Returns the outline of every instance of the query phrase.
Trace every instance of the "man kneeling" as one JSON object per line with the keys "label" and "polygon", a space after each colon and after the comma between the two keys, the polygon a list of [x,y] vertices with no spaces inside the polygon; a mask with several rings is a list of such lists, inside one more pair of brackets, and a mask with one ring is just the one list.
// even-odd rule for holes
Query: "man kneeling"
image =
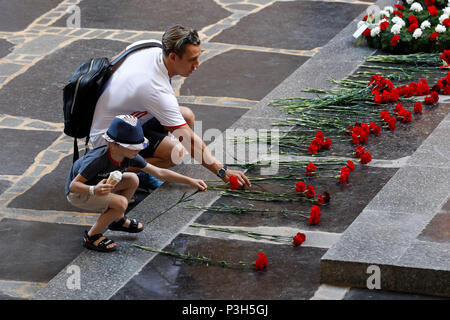
{"label": "man kneeling", "polygon": [[[89,231],[85,231],[84,240],[84,246],[89,249],[98,251],[107,252],[116,250],[116,245],[113,240],[108,239],[102,235],[106,228],[133,233],[141,232],[144,226],[134,219],[125,219],[124,214],[132,197],[137,189],[139,182],[137,175],[132,172],[124,172],[129,167],[135,167],[162,180],[189,184],[205,192],[207,185],[201,180],[191,178],[174,172],[167,169],[159,168],[147,163],[138,153],[148,145],[148,141],[144,136],[140,122],[137,118],[127,115],[120,115],[115,117],[103,137],[107,141],[107,145],[93,149],[74,163],[69,174],[66,185],[66,193],[68,201],[73,205],[86,210],[103,212]],[[122,173],[122,180],[115,185],[106,182],[108,177],[112,171],[118,171]]]}

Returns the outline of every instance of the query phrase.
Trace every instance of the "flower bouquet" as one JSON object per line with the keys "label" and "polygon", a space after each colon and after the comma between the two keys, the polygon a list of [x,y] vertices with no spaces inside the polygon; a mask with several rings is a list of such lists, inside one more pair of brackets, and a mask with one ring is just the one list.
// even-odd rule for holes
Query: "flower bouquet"
{"label": "flower bouquet", "polygon": [[362,32],[363,39],[365,39],[370,47],[376,48],[388,52],[397,54],[404,53],[427,52],[440,52],[450,47],[450,2],[447,0],[427,0],[421,1],[407,0],[404,5],[400,4],[384,7],[384,9],[375,14],[366,15],[358,24],[358,31],[355,36]]}

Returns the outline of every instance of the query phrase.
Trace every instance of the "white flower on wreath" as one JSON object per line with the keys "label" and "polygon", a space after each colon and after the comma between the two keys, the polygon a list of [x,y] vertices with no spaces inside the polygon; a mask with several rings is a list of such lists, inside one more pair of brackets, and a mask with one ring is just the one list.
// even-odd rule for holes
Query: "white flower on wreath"
{"label": "white flower on wreath", "polygon": [[379,12],[379,16],[382,17],[387,16],[385,17],[390,17],[390,13],[388,11],[382,10],[380,11]]}
{"label": "white flower on wreath", "polygon": [[420,3],[415,2],[415,3],[412,4],[410,8],[413,11],[417,12],[421,12],[423,9],[423,8]]}
{"label": "white flower on wreath", "polygon": [[395,24],[397,24],[401,26],[405,26],[406,25],[405,21],[401,18],[397,16],[396,15],[393,19],[392,17],[392,22]]}
{"label": "white flower on wreath", "polygon": [[395,34],[399,34],[401,30],[401,29],[403,26],[399,24],[394,24],[391,29],[391,33]]}
{"label": "white flower on wreath", "polygon": [[446,27],[440,24],[439,24],[435,27],[435,31],[439,33],[444,33],[446,31]]}
{"label": "white flower on wreath", "polygon": [[422,22],[420,26],[421,29],[423,30],[429,27],[431,27],[431,23],[427,20],[426,20]]}
{"label": "white flower on wreath", "polygon": [[[450,6],[447,7],[443,9],[443,13],[449,15],[450,17]],[[450,4],[450,1],[449,2]]]}
{"label": "white flower on wreath", "polygon": [[392,6],[387,6],[383,8],[383,11],[388,11],[389,13],[393,13],[394,9]]}
{"label": "white flower on wreath", "polygon": [[422,29],[418,28],[414,31],[413,36],[416,40],[417,39],[422,36]]}
{"label": "white flower on wreath", "polygon": [[407,4],[411,5],[414,1],[415,0],[406,0]]}
{"label": "white flower on wreath", "polygon": [[371,29],[371,34],[370,32],[371,37],[374,37],[378,35],[381,31],[382,30],[378,27],[374,27],[376,28]]}
{"label": "white flower on wreath", "polygon": [[449,15],[448,14],[444,14],[439,17],[439,22],[442,24],[444,20],[449,18]]}

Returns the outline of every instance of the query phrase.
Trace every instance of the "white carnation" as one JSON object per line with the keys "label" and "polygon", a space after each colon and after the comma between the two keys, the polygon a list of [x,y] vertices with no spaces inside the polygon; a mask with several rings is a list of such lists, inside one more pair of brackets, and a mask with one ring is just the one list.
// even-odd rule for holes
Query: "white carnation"
{"label": "white carnation", "polygon": [[416,2],[412,4],[410,8],[413,11],[417,12],[421,12],[423,9],[423,7],[418,3]]}
{"label": "white carnation", "polygon": [[379,12],[379,16],[382,17],[387,16],[385,17],[390,17],[390,13],[387,11],[383,10]]}
{"label": "white carnation", "polygon": [[407,4],[411,5],[414,1],[415,0],[406,0]]}
{"label": "white carnation", "polygon": [[420,27],[422,30],[427,29],[425,28],[431,27],[431,23],[427,20],[426,20],[424,21],[423,21]]}
{"label": "white carnation", "polygon": [[401,18],[397,16],[396,15],[393,19],[392,17],[392,22],[395,24],[397,24],[401,26],[405,26],[406,25],[405,21]]}
{"label": "white carnation", "polygon": [[448,14],[444,14],[439,17],[439,22],[442,24],[444,20],[449,18],[449,15]]}
{"label": "white carnation", "polygon": [[394,24],[391,29],[391,33],[395,34],[399,34],[401,30],[401,29],[403,26],[399,24]]}
{"label": "white carnation", "polygon": [[443,13],[449,15],[450,17],[450,6],[447,7],[443,9]]}
{"label": "white carnation", "polygon": [[393,13],[394,9],[392,6],[387,6],[382,9],[385,11],[389,11],[387,12]]}
{"label": "white carnation", "polygon": [[422,36],[422,29],[418,28],[414,31],[413,36],[416,40],[417,39]]}
{"label": "white carnation", "polygon": [[382,30],[378,27],[376,27],[372,29],[371,32],[371,37],[374,37],[378,35],[381,31]]}
{"label": "white carnation", "polygon": [[440,33],[444,33],[446,31],[446,27],[440,24],[438,24],[435,29],[436,32]]}

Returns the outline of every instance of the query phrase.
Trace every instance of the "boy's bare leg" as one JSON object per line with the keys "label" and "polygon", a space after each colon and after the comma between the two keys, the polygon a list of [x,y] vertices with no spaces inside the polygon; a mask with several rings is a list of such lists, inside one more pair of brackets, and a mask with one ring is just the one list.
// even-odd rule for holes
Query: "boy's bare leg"
{"label": "boy's bare leg", "polygon": [[[136,191],[139,184],[139,180],[136,174],[131,172],[125,172],[122,176],[122,180],[117,184],[113,190],[114,193],[124,196],[127,200],[129,202]],[[131,221],[128,218],[123,225],[125,227],[129,227]],[[116,222],[123,218],[126,208],[125,209],[120,217],[114,220]],[[138,223],[138,228],[142,228],[142,223]]]}

